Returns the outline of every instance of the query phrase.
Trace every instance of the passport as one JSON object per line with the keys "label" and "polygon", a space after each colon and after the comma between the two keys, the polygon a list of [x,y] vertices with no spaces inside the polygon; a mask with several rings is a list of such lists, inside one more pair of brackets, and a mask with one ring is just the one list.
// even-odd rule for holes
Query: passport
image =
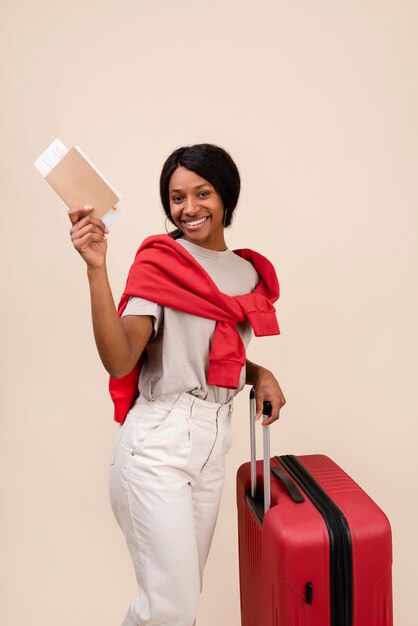
{"label": "passport", "polygon": [[98,170],[77,145],[68,150],[59,139],[55,139],[46,149],[35,162],[35,166],[45,179],[70,209],[91,204],[94,208],[91,215],[101,219],[108,228],[119,218],[122,212],[119,203],[121,196]]}

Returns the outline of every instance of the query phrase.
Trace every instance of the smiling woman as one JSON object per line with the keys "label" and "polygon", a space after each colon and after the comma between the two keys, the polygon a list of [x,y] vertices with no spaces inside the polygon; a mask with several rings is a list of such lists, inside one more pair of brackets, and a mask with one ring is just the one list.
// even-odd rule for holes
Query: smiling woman
{"label": "smiling woman", "polygon": [[[238,201],[240,190],[240,177],[237,167],[228,153],[220,147],[209,144],[198,144],[193,146],[180,148],[173,152],[166,161],[163,167],[160,180],[160,193],[163,206],[167,217],[179,230],[171,234],[176,238],[185,236],[186,240],[190,233],[190,222],[206,217],[212,220],[211,236],[204,247],[219,246],[212,249],[225,250],[226,246],[223,237],[223,229],[231,224],[233,213]],[[202,237],[200,241],[206,239]]]}
{"label": "smiling woman", "polygon": [[194,172],[179,165],[173,173],[170,180],[169,191],[171,216],[178,229],[182,231],[185,239],[191,242],[213,250],[224,251],[226,247],[224,236],[224,216],[225,212],[221,198],[213,186],[207,181]]}
{"label": "smiling woman", "polygon": [[255,385],[257,411],[260,416],[264,400],[270,400],[273,408],[268,424],[277,419],[285,400],[277,380],[270,371],[246,360],[246,350],[253,331],[259,336],[279,333],[273,304],[280,294],[274,267],[265,257],[248,249],[233,251],[227,248],[224,237],[225,227],[229,226],[239,197],[240,179],[235,163],[222,148],[208,144],[199,144],[172,152],[163,167],[160,180],[161,199],[167,218],[178,228],[173,233],[149,237],[141,244],[129,274],[126,288],[116,311],[106,271],[107,230],[101,221],[88,215],[92,208],[81,207],[70,212],[72,243],[87,263],[95,340],[102,361],[111,376],[110,389],[115,405],[115,420],[120,424],[110,460],[109,489],[112,508],[125,537],[134,565],[138,582],[138,594],[128,609],[122,626],[192,626],[195,622],[204,569],[216,523],[224,480],[224,458],[231,444],[231,418],[233,397],[247,384]]}

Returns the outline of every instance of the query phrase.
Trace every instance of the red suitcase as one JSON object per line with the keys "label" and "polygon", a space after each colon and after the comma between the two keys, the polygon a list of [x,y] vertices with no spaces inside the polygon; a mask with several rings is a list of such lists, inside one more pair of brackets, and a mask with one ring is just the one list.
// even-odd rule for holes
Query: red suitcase
{"label": "red suitcase", "polygon": [[[264,449],[264,461],[255,461],[255,404],[253,390],[250,397],[251,441],[251,462],[240,466],[237,475],[237,489],[241,614],[241,626],[393,626],[391,573],[392,557],[390,524],[384,513],[358,485],[328,457],[321,455],[294,456],[290,455],[270,458],[268,425],[263,427]],[[264,493],[256,488],[256,484],[266,486]],[[265,402],[264,414],[269,414],[269,408]]]}

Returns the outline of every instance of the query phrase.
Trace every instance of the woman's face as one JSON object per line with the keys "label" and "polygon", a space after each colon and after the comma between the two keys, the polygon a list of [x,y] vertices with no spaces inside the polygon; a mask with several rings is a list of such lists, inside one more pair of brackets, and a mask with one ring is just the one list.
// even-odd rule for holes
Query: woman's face
{"label": "woman's face", "polygon": [[224,209],[220,196],[209,182],[194,172],[179,165],[173,173],[169,182],[169,198],[171,215],[176,225],[184,234],[186,240],[206,248],[221,251],[226,249],[224,238],[224,228],[223,221]]}

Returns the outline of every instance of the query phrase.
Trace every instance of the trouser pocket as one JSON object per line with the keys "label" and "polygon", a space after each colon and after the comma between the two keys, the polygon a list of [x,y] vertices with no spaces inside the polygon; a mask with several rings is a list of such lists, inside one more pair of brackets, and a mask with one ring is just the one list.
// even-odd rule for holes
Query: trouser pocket
{"label": "trouser pocket", "polygon": [[141,450],[167,427],[170,421],[172,414],[172,408],[166,408],[159,406],[144,407],[143,415],[134,416],[131,420],[131,444],[132,452],[136,453]]}

